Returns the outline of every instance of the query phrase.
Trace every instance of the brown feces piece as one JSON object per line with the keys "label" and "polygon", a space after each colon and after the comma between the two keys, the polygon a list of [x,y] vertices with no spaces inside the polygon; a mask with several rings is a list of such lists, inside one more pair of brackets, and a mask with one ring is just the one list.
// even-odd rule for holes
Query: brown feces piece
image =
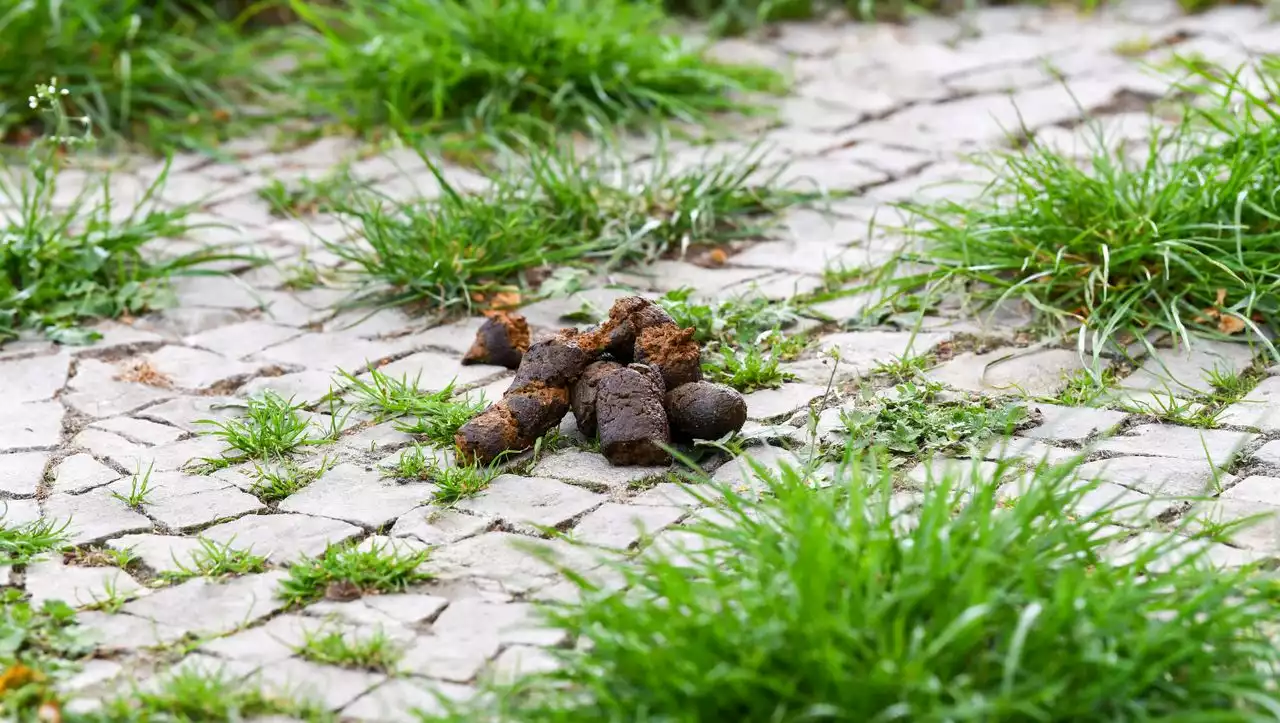
{"label": "brown feces piece", "polygon": [[617,369],[600,381],[597,390],[596,405],[601,451],[611,464],[618,466],[644,466],[667,464],[671,459],[661,445],[670,442],[669,426],[663,404],[662,388],[647,374],[632,368]]}
{"label": "brown feces piece", "polygon": [[657,326],[674,326],[675,322],[667,312],[654,302],[639,296],[632,296],[619,299],[612,305],[607,319],[583,336],[591,339],[589,346],[600,352],[607,353],[623,364],[633,361],[635,342],[638,334],[645,329]]}
{"label": "brown feces piece", "polygon": [[462,361],[463,365],[480,364],[492,364],[516,370],[520,365],[524,355],[530,347],[531,339],[530,329],[525,318],[518,313],[497,311],[488,313],[488,317],[478,331],[474,342],[470,349],[464,356]]}
{"label": "brown feces piece", "polygon": [[660,371],[664,380],[666,389],[674,389],[682,385],[702,379],[700,345],[693,340],[694,328],[681,329],[673,324],[647,328],[640,333],[636,341],[634,357],[636,362],[644,363]]}
{"label": "brown feces piece", "polygon": [[617,370],[624,368],[621,364],[609,361],[601,361],[590,364],[572,388],[570,400],[577,427],[587,438],[595,438],[597,431],[596,397],[598,384],[607,376]]}
{"label": "brown feces piece", "polygon": [[459,458],[465,461],[487,464],[507,451],[521,451],[532,446],[537,439],[557,425],[569,410],[569,388],[581,375],[593,356],[579,347],[577,330],[567,329],[546,340],[533,344],[524,356],[513,382],[502,399],[461,427],[454,438]]}
{"label": "brown feces piece", "polygon": [[738,391],[729,386],[703,381],[697,381],[680,386],[668,392],[665,398],[665,407],[673,436],[679,440],[716,440],[741,429],[747,419],[747,408],[745,400]]}

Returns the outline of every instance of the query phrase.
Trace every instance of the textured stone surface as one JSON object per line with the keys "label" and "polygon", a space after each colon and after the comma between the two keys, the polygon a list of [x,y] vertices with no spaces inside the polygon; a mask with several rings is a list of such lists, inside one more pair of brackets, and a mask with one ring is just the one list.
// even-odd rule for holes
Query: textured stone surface
{"label": "textured stone surface", "polygon": [[[262,509],[263,505],[258,499],[241,491],[233,485],[211,476],[190,475],[177,472],[151,473],[149,480],[150,489],[142,503],[142,508],[152,519],[173,530],[187,530]],[[123,479],[109,486],[109,490],[126,497],[130,494],[133,483],[131,479]]]}
{"label": "textured stone surface", "polygon": [[1215,480],[1219,475],[1203,457],[1199,460],[1124,456],[1087,463],[1077,468],[1077,475],[1086,479],[1099,479],[1111,482],[1149,494],[1168,496],[1198,496],[1211,493],[1215,486]]}
{"label": "textured stone surface", "polygon": [[1280,431],[1280,377],[1269,377],[1263,380],[1240,401],[1229,406],[1219,418],[1219,423],[1256,429],[1267,433]]}
{"label": "textured stone surface", "polygon": [[428,545],[446,544],[477,535],[494,525],[492,520],[488,518],[464,514],[453,510],[431,506],[418,508],[400,517],[390,531],[391,536],[412,538]]}
{"label": "textured stone surface", "polygon": [[461,510],[476,515],[495,519],[504,525],[530,534],[538,534],[539,527],[560,528],[604,502],[603,496],[553,479],[512,475],[501,475],[492,481],[486,490],[474,497],[462,500],[456,506]]}
{"label": "textured stone surface", "polygon": [[808,383],[786,383],[781,388],[760,390],[745,395],[748,409],[748,419],[762,421],[787,416],[806,407],[811,401],[824,395],[827,387]]}
{"label": "textured stone surface", "polygon": [[543,561],[537,553],[550,554],[564,564],[591,566],[593,561],[589,553],[554,540],[539,540],[516,534],[495,531],[472,537],[442,548],[429,558],[427,568],[447,578],[466,577],[478,577],[498,582],[504,589],[514,592],[527,590],[542,583],[555,574],[555,568]]}
{"label": "textured stone surface", "polygon": [[1118,411],[1077,407],[1067,407],[1044,403],[1035,403],[1028,408],[1037,411],[1042,415],[1042,422],[1034,427],[1016,432],[1020,436],[1064,442],[1082,442],[1090,437],[1110,431],[1119,425],[1129,415]]}
{"label": "textured stone surface", "polygon": [[202,531],[201,536],[221,544],[230,544],[239,549],[250,550],[255,554],[263,556],[275,563],[286,563],[300,556],[316,556],[322,554],[327,547],[356,537],[362,532],[359,527],[339,520],[302,514],[274,514],[270,515],[247,515],[236,520],[215,525]]}
{"label": "textured stone surface", "polygon": [[965,353],[928,372],[928,378],[956,389],[968,391],[1016,393],[1031,396],[1055,396],[1066,386],[1069,377],[1084,368],[1078,352],[1066,349],[1048,349],[1033,351],[1009,347],[982,354]]}
{"label": "textured stone surface", "polygon": [[98,488],[79,495],[54,494],[44,501],[44,518],[60,523],[67,523],[66,533],[71,544],[89,544],[127,533],[146,532],[153,528],[152,522],[145,516],[128,508],[125,502],[115,498],[105,488]]}
{"label": "textured stone surface", "polygon": [[537,477],[554,478],[600,491],[623,489],[629,486],[664,477],[670,469],[666,466],[648,467],[614,467],[599,453],[577,450],[567,450],[547,456],[534,467],[531,474]]}
{"label": "textured stone surface", "polygon": [[67,565],[59,560],[46,560],[30,564],[26,569],[25,585],[34,606],[40,606],[47,600],[61,600],[76,607],[105,603],[118,599],[125,599],[149,592],[124,571],[114,567],[86,567]]}
{"label": "textured stone surface", "polygon": [[464,702],[474,696],[475,690],[469,687],[414,678],[399,678],[389,680],[359,698],[341,711],[343,716],[362,721],[403,721],[418,720],[425,715],[442,715],[447,711],[440,699],[457,703]]}
{"label": "textured stone surface", "polygon": [[651,535],[679,521],[686,513],[681,507],[656,505],[652,506],[607,503],[584,516],[573,529],[572,536],[576,541],[610,548],[625,549],[636,543],[644,536]]}
{"label": "textured stone surface", "polygon": [[213,582],[203,578],[192,579],[176,586],[157,591],[150,595],[124,605],[124,612],[174,628],[201,635],[224,633],[268,615],[283,607],[283,602],[276,597],[276,590],[284,575],[278,571],[235,578],[224,582]]}
{"label": "textured stone surface", "polygon": [[0,452],[30,448],[49,448],[57,445],[61,439],[62,423],[64,412],[62,405],[56,402],[33,402],[21,404],[11,404],[5,401],[0,401]]}
{"label": "textured stone surface", "polygon": [[35,495],[38,487],[43,478],[49,455],[43,452],[18,453],[0,454],[0,493],[20,497],[27,497]]}
{"label": "textured stone surface", "polygon": [[1141,425],[1128,430],[1125,434],[1100,441],[1094,446],[1100,450],[1122,454],[1134,454],[1176,458],[1197,461],[1207,460],[1216,466],[1226,465],[1255,436],[1244,432],[1176,427],[1165,425]]}
{"label": "textured stone surface", "polygon": [[366,470],[354,464],[341,464],[328,471],[319,479],[290,496],[279,505],[279,510],[332,518],[369,528],[376,528],[392,523],[400,516],[420,505],[431,496],[430,487],[420,484],[396,484],[385,481],[378,472]]}

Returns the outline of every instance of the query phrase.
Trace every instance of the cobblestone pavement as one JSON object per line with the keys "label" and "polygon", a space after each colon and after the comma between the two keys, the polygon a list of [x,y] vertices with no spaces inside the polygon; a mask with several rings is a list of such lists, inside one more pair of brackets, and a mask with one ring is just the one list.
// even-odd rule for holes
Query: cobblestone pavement
{"label": "cobblestone pavement", "polygon": [[[183,665],[230,664],[263,671],[271,685],[307,685],[324,705],[352,719],[399,720],[410,707],[435,705],[426,688],[465,698],[482,671],[540,670],[562,637],[533,623],[530,602],[567,595],[569,586],[509,543],[537,538],[537,526],[554,526],[585,542],[626,549],[646,532],[671,540],[698,505],[658,468],[611,468],[598,453],[569,447],[542,457],[526,476],[501,475],[486,492],[445,511],[425,506],[430,484],[393,484],[378,469],[411,441],[405,433],[352,416],[343,438],[322,452],[337,464],[314,483],[278,503],[262,504],[236,469],[198,477],[179,471],[186,460],[220,453],[221,442],[198,434],[197,419],[233,417],[238,402],[267,388],[313,401],[328,393],[335,371],[388,360],[387,371],[500,395],[511,375],[503,368],[459,365],[479,323],[475,318],[432,328],[400,310],[334,313],[343,289],[285,290],[280,268],[264,267],[177,281],[177,307],[131,322],[101,324],[102,339],[86,349],[26,340],[0,347],[0,496],[7,499],[7,522],[69,518],[73,544],[133,548],[152,572],[170,570],[205,538],[268,555],[273,570],[220,583],[197,579],[162,588],[147,588],[119,569],[45,560],[14,576],[33,598],[87,603],[109,581],[130,600],[117,612],[85,611],[81,621],[100,635],[102,655],[69,685],[89,702],[121,676],[146,675],[174,641],[198,639]],[[1226,7],[1188,19],[1169,1],[1119,4],[1094,17],[1022,7],[984,10],[961,20],[925,19],[908,26],[787,24],[767,45],[734,39],[717,46],[718,55],[790,69],[799,82],[764,140],[791,162],[786,177],[859,193],[825,213],[793,210],[776,236],[733,255],[721,269],[670,261],[621,273],[574,297],[537,302],[523,310],[533,324],[551,328],[586,298],[601,304],[625,292],[603,287],[610,280],[657,293],[690,284],[715,299],[751,291],[777,298],[816,288],[828,263],[881,263],[897,242],[883,233],[868,238],[866,221],[880,204],[917,196],[969,193],[967,187],[933,188],[937,181],[980,178],[957,154],[1002,145],[1019,123],[1065,148],[1081,136],[1083,113],[1094,112],[1126,139],[1143,139],[1146,106],[1167,84],[1140,64],[1191,52],[1231,65],[1280,48],[1280,31],[1259,8]],[[1173,494],[1217,494],[1204,512],[1226,518],[1280,509],[1280,377],[1267,377],[1212,430],[1146,423],[1120,410],[1038,404],[1044,423],[1022,432],[1004,454],[1062,457],[1085,445],[1094,451],[1085,468],[1107,479],[1097,503]],[[173,203],[206,199],[201,220],[220,223],[172,245],[210,242],[263,251],[285,267],[306,252],[313,261],[330,261],[311,233],[335,239],[344,229],[330,219],[280,220],[254,192],[271,178],[317,177],[355,150],[346,140],[326,139],[299,150],[273,154],[264,140],[231,143],[238,164],[178,157],[163,198]],[[944,348],[959,334],[979,334],[987,351],[957,353],[928,374],[957,391],[1053,396],[1080,363],[1075,351],[1028,344],[1015,333],[1026,317],[1014,309],[984,323],[940,315],[919,335],[897,326],[828,334],[820,346],[841,348],[837,381],[848,381],[898,354]],[[319,603],[287,612],[273,591],[290,559],[356,539],[433,550],[427,566],[439,579],[407,593]],[[400,678],[328,667],[291,657],[291,644],[333,615],[356,632],[381,627],[409,646]],[[1119,381],[1115,399],[1139,399],[1165,387],[1194,396],[1207,368],[1243,369],[1252,362],[1247,347],[1204,342],[1189,353],[1163,349]],[[747,395],[752,426],[787,422],[825,391],[831,368],[814,353],[789,365],[800,381]],[[438,188],[425,168],[405,154],[357,159],[352,173],[391,192]],[[1262,525],[1218,552],[1226,564],[1280,551],[1280,521]],[[111,493],[128,493],[132,472],[151,466],[156,491],[138,513]],[[853,317],[870,299],[854,296],[819,304],[818,310],[839,321]],[[117,196],[136,196],[156,170],[152,165],[114,179]],[[127,380],[142,361],[171,382],[163,387]],[[756,446],[749,452],[770,465],[793,457],[782,448]],[[593,559],[560,541],[542,540],[589,568]],[[1172,502],[1144,510],[1146,516],[1177,516],[1183,509]],[[730,463],[713,473],[722,482],[742,476],[740,464]],[[677,160],[693,163],[702,151],[677,150]],[[477,179],[452,168],[463,185]]]}

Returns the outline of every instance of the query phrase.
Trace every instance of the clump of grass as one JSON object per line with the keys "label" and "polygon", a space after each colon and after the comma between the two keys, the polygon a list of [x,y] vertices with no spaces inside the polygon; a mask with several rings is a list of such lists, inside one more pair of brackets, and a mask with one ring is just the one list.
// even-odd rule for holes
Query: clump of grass
{"label": "clump of grass", "polygon": [[[225,257],[202,251],[157,261],[143,250],[154,239],[179,237],[188,230],[187,209],[159,209],[153,199],[166,180],[167,172],[161,174],[127,213],[123,215],[109,190],[107,175],[77,192],[69,204],[59,198],[59,173],[64,169],[63,151],[93,143],[87,118],[70,118],[64,104],[74,100],[55,80],[35,86],[35,93],[24,107],[46,120],[47,134],[28,147],[17,183],[0,174],[0,199],[8,199],[18,208],[0,219],[0,343],[25,330],[42,331],[60,342],[84,343],[94,336],[78,327],[82,321],[140,313],[167,300],[167,278],[192,272],[195,266]],[[0,97],[17,98],[15,90],[6,91],[0,81]],[[0,16],[0,39],[9,32]]]}
{"label": "clump of grass", "polygon": [[103,723],[129,723],[136,721],[232,721],[279,715],[314,721],[327,719],[325,712],[316,704],[291,698],[279,693],[266,693],[257,683],[256,676],[245,678],[228,668],[205,670],[193,666],[163,677],[157,686],[137,687],[105,702],[102,708],[94,713],[91,719]]}
{"label": "clump of grass", "polygon": [[1094,488],[1074,482],[1071,468],[1041,466],[1012,505],[996,493],[1008,469],[977,473],[971,483],[944,477],[911,512],[892,505],[894,471],[867,459],[846,459],[829,489],[817,489],[791,468],[764,482],[765,495],[728,491],[719,515],[685,526],[692,538],[687,550],[653,552],[616,568],[624,584],[600,588],[581,575],[571,575],[583,597],[546,610],[550,623],[581,643],[560,653],[563,669],[496,689],[495,711],[465,710],[455,720],[493,719],[523,723],[581,720],[657,720],[687,722],[734,720],[960,721],[1069,720],[1120,721],[1171,717],[1264,719],[1280,704],[1273,682],[1280,655],[1272,641],[1275,583],[1256,569],[1220,570],[1206,559],[1207,547],[1169,531],[1131,539],[1132,554],[1117,556],[1113,547],[1132,534],[1114,525],[1117,510],[1092,511],[1081,499]]}
{"label": "clump of grass", "polygon": [[1191,110],[1169,138],[1153,137],[1145,161],[1134,162],[1116,154],[1099,135],[1087,167],[1033,141],[1027,149],[981,161],[995,172],[995,180],[976,201],[905,205],[930,223],[913,231],[926,241],[922,254],[907,259],[931,264],[936,270],[883,283],[906,289],[926,284],[960,284],[977,302],[992,303],[1018,297],[1067,330],[1082,326],[1078,336],[1082,357],[1090,346],[1095,368],[1109,344],[1122,335],[1140,339],[1153,330],[1166,330],[1188,345],[1193,334],[1230,339],[1247,334],[1269,346],[1261,327],[1273,328],[1280,303],[1280,234],[1271,190],[1280,185],[1280,113],[1268,102],[1280,89],[1280,81],[1259,72],[1263,87],[1256,92],[1223,69],[1187,64],[1200,77],[1202,97],[1220,96],[1220,107]]}
{"label": "clump of grass", "polygon": [[0,714],[11,720],[38,720],[37,713],[58,699],[57,682],[74,672],[80,659],[92,653],[95,643],[75,626],[76,611],[62,601],[50,600],[34,608],[19,589],[8,588],[0,591],[0,680]]}
{"label": "clump of grass", "polygon": [[303,467],[288,458],[265,468],[256,464],[253,473],[255,479],[248,491],[264,503],[279,502],[310,484],[324,474],[330,466],[330,460],[326,456],[316,467]]}
{"label": "clump of grass", "polygon": [[368,634],[345,635],[342,630],[322,631],[307,635],[301,645],[294,648],[295,653],[304,659],[322,664],[387,673],[394,672],[395,665],[403,655],[403,650],[392,641],[383,630],[377,629]]}
{"label": "clump of grass", "polygon": [[[486,466],[471,464],[451,464],[443,463],[436,452],[426,450],[420,445],[416,444],[402,451],[396,462],[388,471],[389,475],[402,480],[430,481],[436,486],[431,502],[448,505],[481,492],[501,472],[496,464]],[[555,440],[544,444],[544,438],[540,438],[535,446],[535,456],[548,444],[555,445]]]}
{"label": "clump of grass", "polygon": [[657,302],[683,328],[694,328],[694,339],[701,343],[730,344],[752,342],[763,334],[783,329],[796,323],[805,311],[804,305],[794,300],[776,301],[759,296],[747,295],[722,301],[716,304],[697,303],[691,299],[695,289],[686,287],[665,293]]}
{"label": "clump of grass", "polygon": [[339,369],[339,374],[345,384],[349,385],[354,398],[352,403],[356,409],[376,415],[378,420],[412,417],[414,421],[401,421],[396,424],[396,428],[407,433],[419,435],[437,444],[451,445],[458,429],[482,411],[486,405],[483,398],[474,401],[454,398],[454,385],[452,381],[441,390],[427,392],[419,387],[421,374],[411,382],[405,375],[396,380],[373,368],[365,379]]}
{"label": "clump of grass", "polygon": [[111,492],[112,497],[123,502],[131,509],[139,512],[147,502],[149,494],[155,489],[149,484],[154,464],[150,464],[145,472],[139,471],[132,476],[128,494],[123,494],[115,491]]}
{"label": "clump of grass", "polygon": [[840,414],[848,435],[844,447],[857,451],[875,449],[888,453],[889,464],[902,464],[905,460],[927,457],[938,453],[966,451],[994,436],[1012,433],[1027,417],[1026,407],[1016,402],[997,407],[988,402],[938,402],[937,395],[943,390],[940,384],[924,381],[899,384],[867,405],[846,410]]}
{"label": "clump of grass", "polygon": [[328,595],[341,598],[379,592],[401,592],[411,585],[431,579],[430,575],[418,569],[427,560],[427,552],[403,552],[385,544],[368,546],[362,549],[353,545],[331,546],[321,557],[300,559],[289,566],[289,576],[281,582],[278,594],[289,605],[302,605],[322,598]]}
{"label": "clump of grass", "polygon": [[42,519],[22,524],[11,524],[5,521],[8,511],[6,502],[0,501],[0,567],[25,564],[40,555],[60,548],[67,543],[66,529],[70,520],[58,524],[53,521]]}
{"label": "clump of grass", "polygon": [[1115,383],[1117,376],[1115,368],[1107,367],[1102,370],[1100,374],[1096,374],[1091,370],[1085,369],[1077,370],[1066,375],[1063,389],[1056,397],[1047,401],[1067,406],[1095,406],[1098,401],[1106,397],[1108,389]]}
{"label": "clump of grass", "polygon": [[711,61],[667,30],[665,16],[651,4],[612,0],[500,1],[490,0],[351,0],[334,9],[292,0],[289,5],[317,32],[296,35],[293,49],[302,61],[294,76],[310,107],[323,108],[354,129],[366,131],[395,122],[430,130],[501,137],[514,133],[551,137],[560,129],[602,130],[669,118],[695,121],[718,111],[753,109],[738,98],[742,92],[782,90],[782,77],[770,69],[732,66]]}
{"label": "clump of grass", "polygon": [[[208,467],[221,468],[246,460],[283,460],[303,447],[329,443],[338,437],[341,423],[336,415],[330,430],[318,430],[299,413],[304,406],[285,399],[269,389],[262,394],[251,398],[246,403],[245,418],[222,421],[214,420],[198,420],[197,424],[212,428],[207,433],[224,439],[227,447],[220,458],[207,458],[200,460]],[[326,432],[316,437],[318,431]]]}
{"label": "clump of grass", "polygon": [[159,577],[166,583],[175,583],[198,577],[218,579],[262,572],[266,570],[266,557],[252,554],[249,550],[241,550],[232,547],[234,539],[222,544],[204,538],[198,538],[200,548],[192,552],[188,561],[184,563],[173,557],[176,569],[164,571]]}
{"label": "clump of grass", "polygon": [[289,184],[277,179],[273,180],[257,191],[258,196],[269,204],[274,215],[281,216],[310,215],[334,210],[341,199],[347,198],[368,184],[357,181],[344,171],[339,171],[318,179],[303,178]]}
{"label": "clump of grass", "polygon": [[96,127],[127,138],[144,140],[154,147],[203,146],[235,127],[238,113],[237,100],[246,100],[271,83],[269,74],[262,70],[259,44],[233,24],[209,13],[167,2],[160,8],[150,0],[117,0],[107,7],[93,0],[35,0],[8,4],[0,18],[0,47],[6,48],[0,67],[0,140],[22,140],[22,133],[42,128],[45,118],[25,101],[31,88],[53,77],[71,81],[75,95],[71,112],[88,118]]}
{"label": "clump of grass", "polygon": [[570,263],[603,262],[611,266],[652,259],[681,250],[694,240],[715,243],[760,236],[775,211],[814,195],[777,190],[773,176],[764,172],[758,152],[688,170],[674,170],[660,163],[647,177],[633,171],[609,172],[594,161],[576,159],[568,150],[543,150],[526,144],[522,149],[528,155],[519,168],[494,175],[490,189],[480,194],[463,194],[432,164],[444,192],[434,201],[397,201],[366,193],[338,211],[359,228],[366,244],[331,244],[327,247],[368,280],[358,299],[378,303],[424,302],[442,308],[469,308],[476,300],[520,284],[528,270]]}
{"label": "clump of grass", "polygon": [[767,354],[755,346],[742,351],[736,351],[728,347],[722,347],[719,352],[705,356],[702,366],[704,377],[710,381],[724,383],[744,393],[749,393],[760,389],[779,388],[784,382],[796,379],[795,375],[780,369],[780,360],[774,354]]}
{"label": "clump of grass", "polygon": [[925,371],[933,364],[934,360],[931,354],[904,354],[876,364],[872,369],[872,374],[886,377],[896,383],[914,381],[922,378]]}

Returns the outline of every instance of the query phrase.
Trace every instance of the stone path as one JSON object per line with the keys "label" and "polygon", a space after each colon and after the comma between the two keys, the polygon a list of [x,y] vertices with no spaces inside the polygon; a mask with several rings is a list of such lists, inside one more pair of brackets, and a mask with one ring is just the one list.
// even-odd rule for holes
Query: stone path
{"label": "stone path", "polygon": [[[281,265],[178,281],[176,307],[131,322],[101,324],[102,340],[87,348],[62,348],[34,339],[0,347],[0,495],[7,503],[6,523],[69,518],[73,544],[135,550],[153,573],[171,569],[204,538],[269,556],[271,571],[218,583],[197,579],[153,590],[116,569],[45,560],[12,577],[34,598],[89,604],[108,581],[129,600],[118,612],[85,611],[81,622],[100,635],[100,655],[69,685],[88,704],[122,676],[144,676],[172,664],[173,642],[197,640],[181,665],[232,664],[245,673],[260,668],[271,685],[307,685],[324,706],[355,720],[403,720],[409,707],[434,705],[427,686],[461,699],[486,669],[502,675],[549,665],[544,649],[564,640],[531,622],[531,601],[568,595],[569,586],[509,543],[537,538],[537,526],[555,527],[580,540],[622,550],[638,542],[641,530],[672,541],[698,505],[658,469],[611,469],[598,453],[570,447],[543,456],[526,476],[502,475],[483,494],[444,511],[423,505],[431,486],[387,482],[378,467],[411,441],[407,434],[354,417],[342,439],[322,452],[336,465],[315,482],[277,504],[260,503],[235,470],[199,477],[179,471],[186,460],[219,453],[222,443],[198,433],[197,419],[227,419],[248,396],[267,389],[313,401],[328,393],[335,371],[389,360],[388,372],[500,394],[511,377],[503,368],[459,366],[479,320],[430,327],[399,310],[333,313],[345,290],[325,288],[292,292],[281,286],[288,267],[302,258],[331,262],[312,234],[334,239],[345,231],[330,219],[280,220],[254,192],[272,177],[320,176],[355,151],[346,140],[326,139],[297,151],[273,154],[264,140],[231,143],[238,164],[179,157],[163,197],[173,203],[205,199],[203,220],[218,223],[170,245],[211,242],[264,252]],[[767,45],[734,39],[717,46],[717,55],[790,69],[799,83],[782,105],[782,123],[763,135],[790,164],[787,178],[858,193],[826,214],[792,211],[774,238],[747,248],[716,270],[670,260],[612,278],[655,293],[690,284],[712,299],[750,292],[780,297],[817,288],[827,264],[882,262],[898,242],[884,233],[868,238],[866,220],[888,201],[973,191],[934,183],[979,177],[957,154],[1001,145],[1019,121],[1042,138],[1068,147],[1082,135],[1082,109],[1097,114],[1127,139],[1142,140],[1145,104],[1165,91],[1165,81],[1139,67],[1182,51],[1233,65],[1254,54],[1280,51],[1280,31],[1259,8],[1226,7],[1189,19],[1171,2],[1125,2],[1091,18],[1027,7],[985,10],[961,20],[924,19],[908,27],[787,25]],[[1204,512],[1227,519],[1280,508],[1280,377],[1268,377],[1213,430],[1145,423],[1122,411],[1035,404],[1044,418],[1006,453],[1058,458],[1087,445],[1094,451],[1086,469],[1109,480],[1096,501],[1221,492]],[[956,353],[929,374],[957,391],[1054,396],[1080,364],[1074,351],[1030,346],[1015,333],[1024,316],[1016,309],[985,324],[941,314],[915,339],[913,352],[949,349],[961,334],[980,335],[988,351]],[[439,580],[407,593],[320,603],[287,612],[273,592],[289,561],[346,540],[383,541],[432,552],[428,566]],[[379,627],[408,647],[399,678],[328,667],[293,658],[291,644],[334,617],[360,635]],[[1252,362],[1245,347],[1206,343],[1189,353],[1165,350],[1119,382],[1118,400],[1168,388],[1190,396],[1203,386],[1204,369],[1242,369]],[[814,353],[789,365],[800,381],[748,395],[751,424],[786,423],[824,391],[832,370]],[[908,349],[911,331],[890,326],[824,335],[819,348],[840,348],[837,382],[850,381]],[[355,160],[352,173],[394,193],[435,188],[429,172],[405,153]],[[533,324],[553,327],[586,298],[600,304],[624,292],[601,287],[523,309]],[[1280,522],[1273,522],[1216,551],[1227,563],[1280,552]],[[138,513],[112,493],[128,494],[133,472],[149,467],[156,491]],[[855,296],[817,305],[837,322],[855,317],[869,299]],[[147,165],[117,179],[120,197],[136,196],[156,168]],[[792,456],[778,447],[752,447],[750,453],[773,465]],[[1158,503],[1145,514],[1166,519],[1184,512],[1180,505]],[[543,541],[590,566],[592,560],[559,541]],[[714,473],[723,482],[742,477],[732,462]],[[678,159],[691,163],[702,150],[678,149]],[[464,184],[476,180],[461,169],[449,169]]]}

